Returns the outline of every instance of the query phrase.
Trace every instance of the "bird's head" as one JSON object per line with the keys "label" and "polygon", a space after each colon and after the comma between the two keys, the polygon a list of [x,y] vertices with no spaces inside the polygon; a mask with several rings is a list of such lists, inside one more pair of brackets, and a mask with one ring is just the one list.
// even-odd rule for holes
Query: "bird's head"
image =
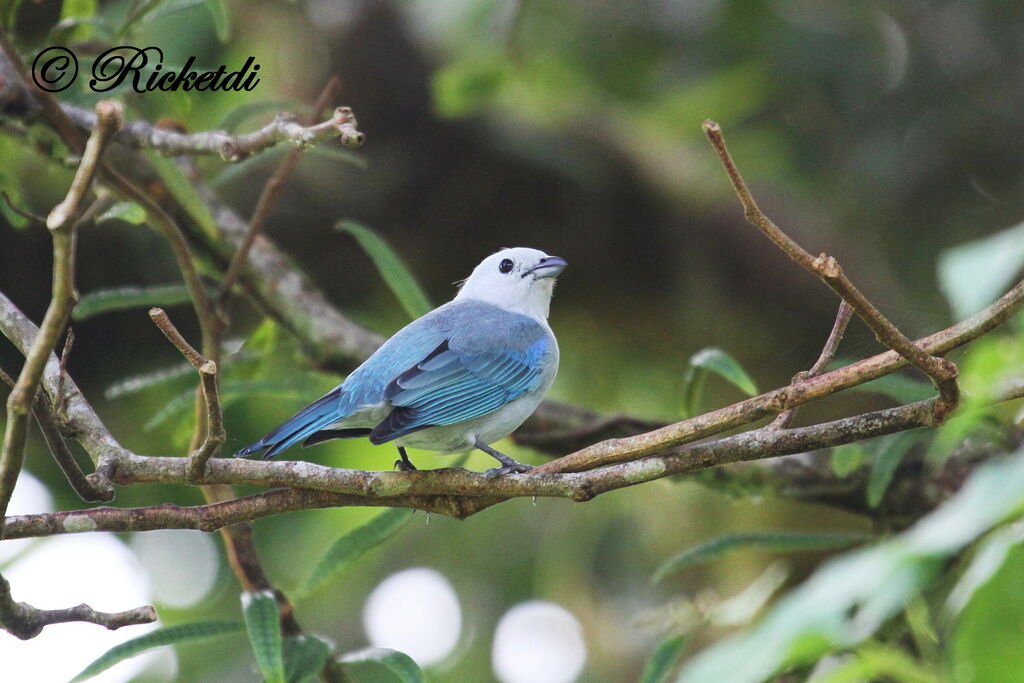
{"label": "bird's head", "polygon": [[472,299],[479,300],[498,306],[506,310],[539,319],[547,318],[556,276],[568,265],[564,259],[530,248],[518,247],[503,249],[485,258],[465,281],[457,295],[456,300]]}

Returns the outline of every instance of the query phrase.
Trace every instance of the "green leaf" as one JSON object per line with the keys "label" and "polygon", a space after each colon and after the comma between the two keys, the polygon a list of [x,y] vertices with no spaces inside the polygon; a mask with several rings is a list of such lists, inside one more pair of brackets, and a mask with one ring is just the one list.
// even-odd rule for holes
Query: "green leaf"
{"label": "green leaf", "polygon": [[685,635],[680,634],[666,640],[660,644],[646,664],[641,679],[641,683],[660,683],[664,681],[669,671],[679,658],[686,641]]}
{"label": "green leaf", "polygon": [[217,636],[242,631],[242,625],[235,622],[205,621],[158,628],[142,636],[118,644],[90,664],[72,680],[72,683],[88,679],[124,660],[156,647],[191,641],[204,640]]}
{"label": "green leaf", "polygon": [[[85,19],[94,17],[97,10],[97,5],[96,0],[64,0],[61,12],[61,20]],[[88,24],[82,23],[75,27],[73,31],[69,34],[68,38],[76,41],[88,39],[91,35],[92,31],[92,27]]]}
{"label": "green leaf", "polygon": [[1024,222],[991,236],[946,250],[940,254],[938,261],[938,274],[939,284],[956,317],[961,319],[970,316],[994,301],[1015,281],[1024,266]]}
{"label": "green leaf", "polygon": [[706,347],[692,355],[683,379],[683,409],[686,416],[698,414],[700,398],[703,393],[704,373],[714,373],[750,396],[757,395],[759,391],[755,383],[737,361],[724,351],[715,347]]}
{"label": "green leaf", "polygon": [[910,403],[926,399],[935,394],[935,388],[930,383],[912,378],[902,374],[893,373],[851,388],[848,390],[863,393],[881,394],[888,397],[901,404]]}
{"label": "green leaf", "polygon": [[6,30],[13,33],[15,26],[17,16],[22,0],[9,0],[0,7],[0,20],[2,20],[3,25]]}
{"label": "green leaf", "polygon": [[129,201],[124,201],[113,205],[97,218],[96,222],[99,223],[114,219],[123,221],[133,225],[144,225],[148,219],[144,208],[135,202]]}
{"label": "green leaf", "polygon": [[184,362],[174,366],[151,372],[127,377],[108,386],[104,392],[104,399],[113,400],[155,386],[163,385],[171,382],[191,380],[189,384],[194,384],[195,370],[191,364]]}
{"label": "green leaf", "polygon": [[924,432],[916,431],[910,431],[892,435],[881,440],[878,450],[875,452],[867,488],[867,500],[870,508],[877,508],[882,501],[896,471],[900,463],[913,444],[928,435]]}
{"label": "green leaf", "polygon": [[212,18],[218,40],[222,43],[226,43],[229,39],[230,35],[230,30],[229,17],[225,6],[222,0],[204,0],[204,3],[208,10]]}
{"label": "green leaf", "polygon": [[347,232],[352,235],[372,260],[383,278],[410,318],[416,319],[433,309],[429,300],[416,280],[404,263],[384,240],[375,232],[363,225],[350,221],[341,221],[335,226],[336,230]]}
{"label": "green leaf", "polygon": [[339,662],[346,665],[375,664],[383,667],[388,671],[398,677],[402,683],[425,683],[425,678],[423,672],[413,659],[406,654],[395,650],[384,648],[369,648],[348,653],[339,658]]}
{"label": "green leaf", "polygon": [[784,532],[748,532],[723,535],[688,549],[672,557],[660,565],[654,573],[653,581],[658,582],[668,576],[685,568],[706,563],[736,549],[756,548],[780,552],[811,551],[821,551],[845,548],[872,540],[873,536],[851,533],[806,533]]}
{"label": "green leaf", "polygon": [[186,179],[180,168],[171,160],[151,150],[145,150],[144,155],[150,163],[173,197],[186,211],[202,230],[206,237],[216,241],[220,238],[215,220],[193,184]]}
{"label": "green leaf", "polygon": [[1024,648],[1020,647],[1024,639],[1024,592],[1021,588],[1021,577],[1024,573],[1024,548],[1017,544],[1003,559],[998,570],[985,584],[978,588],[959,616],[951,641],[951,671],[969,671],[973,674],[968,680],[980,682],[1001,682],[1020,681],[1024,665]]}
{"label": "green leaf", "polygon": [[283,647],[280,623],[280,612],[276,599],[270,590],[260,592],[243,592],[241,597],[246,628],[259,670],[268,683],[285,683],[283,656]]}
{"label": "green leaf", "polygon": [[147,287],[122,287],[96,290],[83,296],[73,311],[73,320],[83,320],[104,313],[129,309],[155,306],[166,307],[187,303],[191,299],[188,290],[183,284],[172,284]]}
{"label": "green leaf", "polygon": [[1018,521],[992,533],[976,548],[970,563],[949,595],[946,603],[947,611],[956,615],[970,602],[977,590],[986,585],[1003,566],[1011,550],[1024,542],[1024,522]]}
{"label": "green leaf", "polygon": [[[830,652],[850,650],[866,640],[912,600],[943,577],[943,566],[969,543],[1024,508],[1024,448],[1011,456],[992,461],[977,468],[960,490],[951,499],[903,533],[829,560],[801,585],[780,599],[757,624],[709,647],[686,663],[678,680],[682,683],[728,680],[732,683],[760,683],[783,669],[808,665]],[[1015,566],[1006,605],[994,599],[986,628],[997,634],[1000,625],[1013,624],[1013,628],[1004,629],[1015,651],[1014,659],[1024,652],[1019,646],[1024,634],[1024,598],[1018,580],[1024,568]],[[980,662],[998,662],[1003,643],[977,656]],[[983,676],[979,674],[975,680],[1009,680],[998,675]],[[1024,663],[1012,661],[1013,671],[1024,670]],[[985,647],[983,638],[971,639]]]}
{"label": "green leaf", "polygon": [[283,645],[283,654],[285,666],[285,676],[287,683],[303,683],[317,675],[324,665],[333,650],[333,645],[318,636],[302,635],[302,636],[285,638]]}
{"label": "green leaf", "polygon": [[432,84],[433,100],[438,113],[445,117],[459,117],[471,115],[492,104],[503,86],[508,82],[510,74],[503,56],[499,54],[487,56],[478,54],[465,59],[450,63],[435,71]]}
{"label": "green leaf", "polygon": [[901,683],[941,683],[939,676],[925,668],[901,650],[877,645],[871,645],[858,649],[853,657],[841,662],[822,676],[814,678],[815,683],[861,683],[865,681],[897,681]]}
{"label": "green leaf", "polygon": [[314,569],[305,585],[305,592],[314,590],[340,572],[365,553],[390,538],[409,522],[413,515],[409,509],[393,508],[384,511],[362,525],[350,531],[333,543]]}
{"label": "green leaf", "polygon": [[831,455],[831,466],[834,473],[841,478],[845,477],[857,470],[862,465],[866,458],[866,453],[863,447],[857,443],[852,443],[839,446],[833,449]]}
{"label": "green leaf", "polygon": [[304,106],[299,100],[289,99],[279,99],[277,100],[260,100],[244,103],[230,110],[218,123],[214,128],[231,133],[249,118],[270,112],[275,112],[294,110]]}

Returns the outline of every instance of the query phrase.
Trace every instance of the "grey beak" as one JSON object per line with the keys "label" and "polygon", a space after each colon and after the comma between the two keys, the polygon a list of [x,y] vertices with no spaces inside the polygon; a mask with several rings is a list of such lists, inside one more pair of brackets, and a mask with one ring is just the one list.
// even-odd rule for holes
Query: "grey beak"
{"label": "grey beak", "polygon": [[558,276],[568,265],[567,261],[560,257],[554,256],[549,256],[540,260],[538,264],[523,274],[524,277],[530,274],[534,274],[536,278],[552,278]]}

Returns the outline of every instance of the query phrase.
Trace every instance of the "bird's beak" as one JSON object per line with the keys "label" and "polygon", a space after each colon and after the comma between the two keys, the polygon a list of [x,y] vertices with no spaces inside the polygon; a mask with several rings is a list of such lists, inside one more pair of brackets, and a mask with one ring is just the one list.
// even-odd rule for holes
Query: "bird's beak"
{"label": "bird's beak", "polygon": [[523,274],[523,277],[533,273],[536,279],[543,278],[553,278],[559,275],[568,265],[567,261],[560,257],[554,256],[549,256],[540,260],[538,264]]}

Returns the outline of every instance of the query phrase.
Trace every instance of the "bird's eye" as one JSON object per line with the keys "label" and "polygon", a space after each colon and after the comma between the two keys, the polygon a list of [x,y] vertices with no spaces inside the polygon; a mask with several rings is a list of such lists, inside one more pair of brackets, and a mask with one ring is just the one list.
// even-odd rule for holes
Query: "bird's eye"
{"label": "bird's eye", "polygon": [[500,263],[498,268],[500,273],[506,274],[512,271],[514,264],[512,260],[508,259],[503,259]]}

